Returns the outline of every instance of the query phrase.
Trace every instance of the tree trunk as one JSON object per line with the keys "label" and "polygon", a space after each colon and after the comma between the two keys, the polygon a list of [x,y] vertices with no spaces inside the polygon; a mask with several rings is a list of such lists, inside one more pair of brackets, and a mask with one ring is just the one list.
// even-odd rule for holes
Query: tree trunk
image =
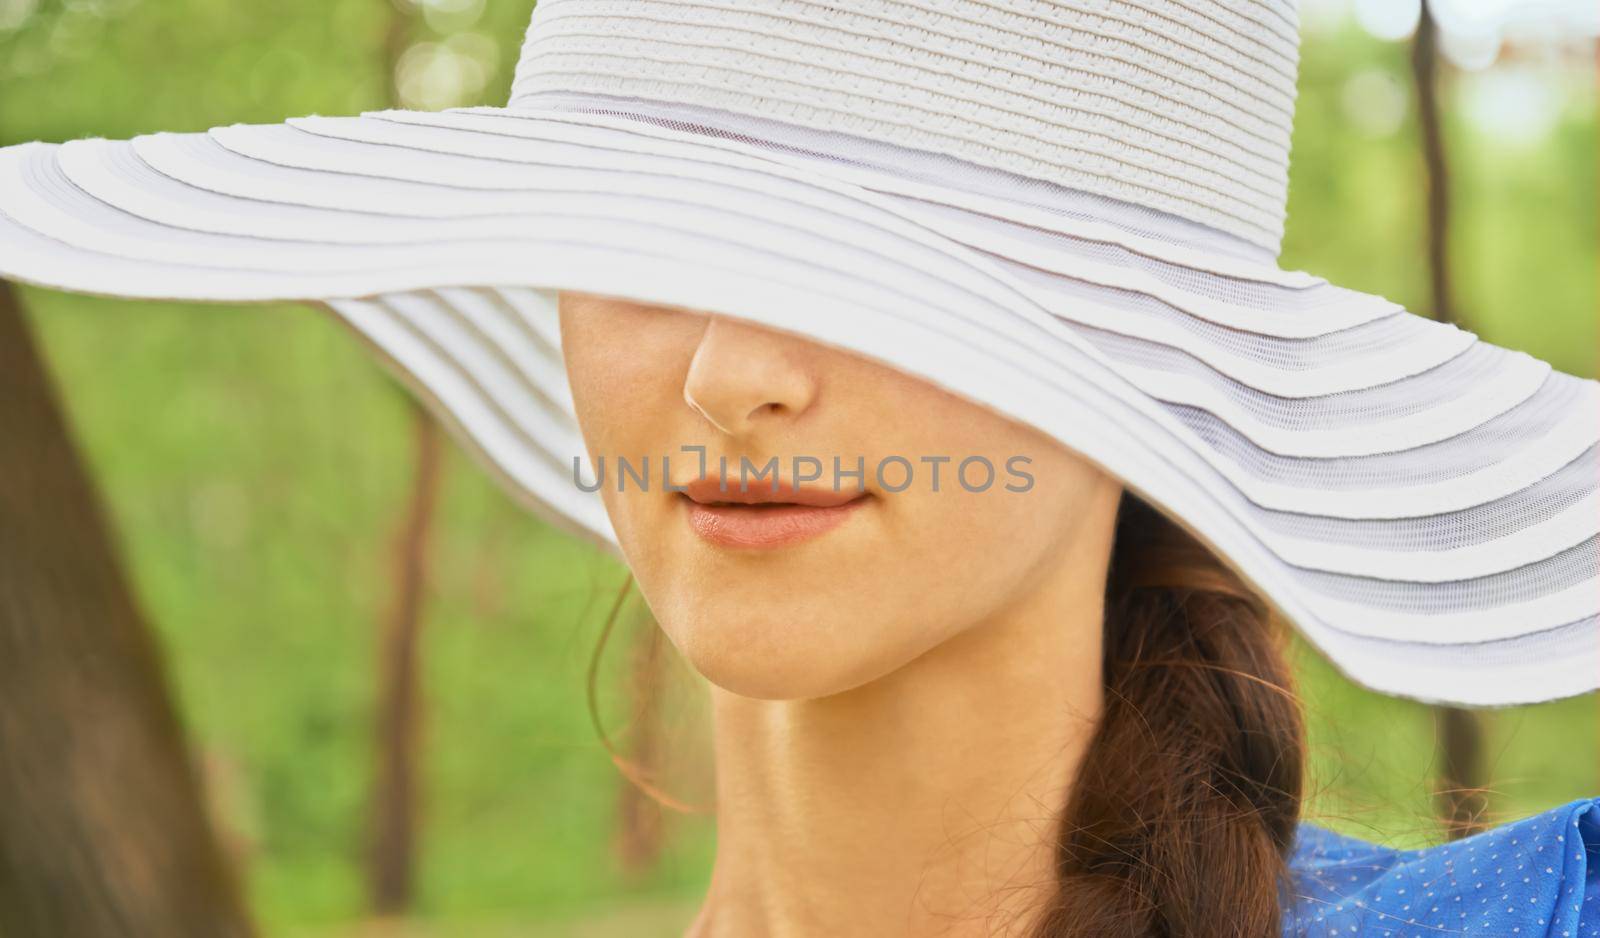
{"label": "tree trunk", "polygon": [[81,461],[13,289],[0,280],[0,936],[7,938],[243,938],[254,930],[204,810],[205,800],[170,696],[157,645],[134,601],[88,471]]}
{"label": "tree trunk", "polygon": [[1439,810],[1444,821],[1447,835],[1453,840],[1484,830],[1484,818],[1487,808],[1483,762],[1482,728],[1477,717],[1472,711],[1449,707],[1438,707],[1436,713],[1441,762],[1438,781]]}
{"label": "tree trunk", "polygon": [[[1448,161],[1441,124],[1438,99],[1438,29],[1427,3],[1423,3],[1412,48],[1412,64],[1427,195],[1427,251],[1433,319],[1459,325],[1459,314],[1454,301],[1448,262],[1450,205]],[[1486,774],[1483,762],[1482,727],[1473,711],[1441,706],[1435,713],[1441,760],[1438,782],[1439,809],[1450,837],[1455,840],[1481,830],[1486,806]]]}
{"label": "tree trunk", "polygon": [[[427,551],[438,494],[443,444],[438,424],[414,398],[409,400],[414,446],[413,481],[405,516],[395,541],[391,607],[377,649],[379,684],[376,724],[377,765],[372,798],[372,827],[368,853],[368,888],[372,910],[383,917],[407,913],[414,896],[420,790],[418,756],[422,719],[420,667],[420,643],[428,564]],[[390,107],[401,107],[397,76],[399,62],[409,45],[414,14],[410,0],[378,0],[389,7],[382,47],[386,94]]]}
{"label": "tree trunk", "polygon": [[380,684],[377,719],[377,773],[373,797],[374,822],[369,861],[369,886],[373,910],[380,915],[399,915],[409,909],[414,889],[418,787],[418,747],[421,729],[421,702],[419,648],[427,569],[427,547],[438,495],[442,445],[438,425],[419,404],[411,404],[415,452],[414,477],[405,519],[395,543],[394,603],[379,646]]}
{"label": "tree trunk", "polygon": [[1426,178],[1427,210],[1427,252],[1433,319],[1447,323],[1458,323],[1449,270],[1448,248],[1450,211],[1449,168],[1439,111],[1437,53],[1438,30],[1428,4],[1424,1],[1412,46],[1412,68],[1417,101],[1419,130]]}

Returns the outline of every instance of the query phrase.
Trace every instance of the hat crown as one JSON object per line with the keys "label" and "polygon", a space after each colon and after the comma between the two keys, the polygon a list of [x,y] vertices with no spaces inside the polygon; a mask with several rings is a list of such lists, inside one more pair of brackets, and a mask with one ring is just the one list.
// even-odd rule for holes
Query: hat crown
{"label": "hat crown", "polygon": [[509,106],[531,106],[541,93],[597,94],[709,108],[921,150],[1149,208],[1217,229],[1277,253],[1283,229],[1298,53],[1296,0],[853,0],[541,0],[533,14]]}

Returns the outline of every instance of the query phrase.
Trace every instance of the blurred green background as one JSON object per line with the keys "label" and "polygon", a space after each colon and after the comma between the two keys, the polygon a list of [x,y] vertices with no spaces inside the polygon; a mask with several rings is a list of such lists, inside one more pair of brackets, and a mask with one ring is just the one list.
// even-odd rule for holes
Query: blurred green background
{"label": "blurred green background", "polygon": [[[311,937],[368,933],[362,863],[372,774],[377,632],[390,592],[392,538],[402,515],[413,464],[409,408],[401,392],[340,326],[302,307],[202,308],[23,291],[87,454],[105,491],[144,607],[160,633],[221,822],[268,934]],[[707,880],[713,833],[705,816],[667,814],[655,861],[624,863],[633,799],[598,739],[585,709],[585,669],[622,567],[521,512],[472,463],[451,448],[430,553],[423,652],[425,707],[419,889],[410,922],[386,935],[670,935],[683,926]],[[531,0],[276,0],[0,0],[0,143],[133,134],[381,108],[504,102]],[[1444,128],[1453,174],[1452,264],[1460,314],[1469,329],[1588,377],[1597,367],[1595,44],[1507,43],[1493,67],[1469,72],[1443,65]],[[1380,39],[1334,2],[1308,8],[1285,264],[1428,311],[1422,170],[1406,40]],[[1313,745],[1311,818],[1362,836],[1409,845],[1435,841],[1436,729],[1430,709],[1365,693],[1298,648]],[[1596,701],[1588,698],[1485,715],[1492,811],[1507,818],[1600,792]],[[628,706],[624,640],[600,684],[606,714]],[[704,750],[686,743],[691,764],[674,770],[692,801],[704,792]],[[697,719],[691,707],[668,717],[671,732],[692,739]]]}

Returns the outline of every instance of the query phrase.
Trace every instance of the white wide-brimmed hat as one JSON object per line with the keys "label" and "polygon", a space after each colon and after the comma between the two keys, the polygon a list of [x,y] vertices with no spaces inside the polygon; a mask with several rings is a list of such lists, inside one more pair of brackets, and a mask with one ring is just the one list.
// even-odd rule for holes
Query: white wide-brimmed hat
{"label": "white wide-brimmed hat", "polygon": [[507,107],[384,113],[0,149],[0,275],[57,288],[112,295],[222,301],[299,299],[324,304],[368,340],[521,498],[603,541],[614,538],[598,497],[573,484],[572,459],[583,453],[562,368],[554,299],[559,289],[590,292],[744,318],[881,360],[1040,429],[1100,464],[1211,545],[1352,679],[1380,691],[1431,701],[1485,706],[1558,698],[1600,685],[1600,456],[1600,385],[1278,263],[1299,45],[1293,0],[541,0]]}

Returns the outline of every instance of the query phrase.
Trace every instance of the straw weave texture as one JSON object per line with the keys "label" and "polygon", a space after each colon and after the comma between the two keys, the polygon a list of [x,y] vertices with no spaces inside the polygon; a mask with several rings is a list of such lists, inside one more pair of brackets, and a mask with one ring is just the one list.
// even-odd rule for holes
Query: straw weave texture
{"label": "straw weave texture", "polygon": [[853,0],[849,4],[784,0],[541,0],[532,20],[513,90],[512,108],[552,92],[600,94],[709,107],[930,151],[1159,210],[1223,230],[1275,252],[1282,237],[1298,50],[1295,6],[1287,0],[1222,3],[1215,0],[1097,0],[1070,4],[1048,0]]}

